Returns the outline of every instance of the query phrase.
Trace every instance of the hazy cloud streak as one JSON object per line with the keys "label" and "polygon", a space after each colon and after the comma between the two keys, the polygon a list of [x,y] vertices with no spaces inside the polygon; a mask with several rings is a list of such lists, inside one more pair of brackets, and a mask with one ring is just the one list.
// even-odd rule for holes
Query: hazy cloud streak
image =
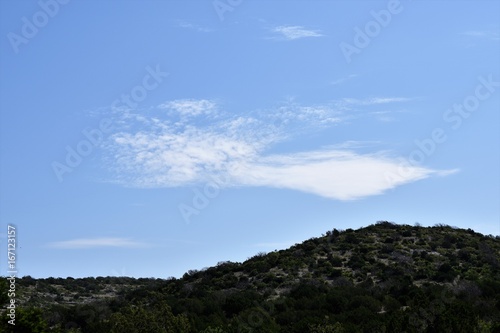
{"label": "hazy cloud streak", "polygon": [[278,34],[283,38],[287,40],[294,40],[304,38],[316,37],[320,37],[325,36],[319,32],[320,31],[307,29],[301,26],[279,26],[272,29],[272,32]]}
{"label": "hazy cloud streak", "polygon": [[47,247],[62,249],[79,249],[100,248],[107,247],[130,248],[134,248],[147,246],[145,244],[133,241],[127,238],[89,238],[85,239],[83,238],[81,239],[76,239],[64,241],[49,243]]}

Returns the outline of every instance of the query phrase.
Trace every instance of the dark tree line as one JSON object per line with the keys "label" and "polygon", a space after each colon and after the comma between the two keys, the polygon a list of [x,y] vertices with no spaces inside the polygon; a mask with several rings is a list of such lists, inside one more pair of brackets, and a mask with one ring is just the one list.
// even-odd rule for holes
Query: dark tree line
{"label": "dark tree line", "polygon": [[[140,279],[103,277],[82,279],[19,279],[19,290],[25,290],[23,305],[17,309],[15,328],[7,324],[7,320],[0,321],[0,332],[113,332],[175,332],[234,333],[239,332],[336,333],[345,332],[500,332],[500,239],[443,225],[428,228],[396,225],[388,222],[381,222],[366,228],[328,231],[325,235],[294,245],[290,249],[257,255],[241,263],[221,262],[216,266],[199,271],[191,270],[180,279]],[[3,290],[0,302],[5,305],[8,300]],[[114,292],[113,297],[97,297],[110,291]],[[0,288],[6,289],[5,279],[1,279]]]}

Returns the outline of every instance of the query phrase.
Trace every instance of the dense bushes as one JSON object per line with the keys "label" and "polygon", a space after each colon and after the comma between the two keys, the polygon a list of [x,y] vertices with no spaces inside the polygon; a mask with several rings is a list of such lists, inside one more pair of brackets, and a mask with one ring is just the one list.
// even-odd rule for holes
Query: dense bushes
{"label": "dense bushes", "polygon": [[[400,226],[384,221],[359,230],[329,231],[321,238],[314,238],[285,250],[259,254],[242,263],[220,262],[217,266],[202,270],[191,270],[181,279],[141,279],[100,277],[83,279],[35,279],[27,277],[18,280],[18,286],[24,295],[24,305],[18,309],[15,332],[73,333],[130,332],[202,332],[206,333],[273,332],[299,333],[388,332],[500,332],[500,239],[442,225],[429,228]],[[2,321],[0,325],[0,332],[14,332],[13,327]],[[6,283],[0,280],[0,293],[5,296]],[[97,297],[110,292],[114,293],[114,298]],[[0,296],[3,305],[9,300]]]}

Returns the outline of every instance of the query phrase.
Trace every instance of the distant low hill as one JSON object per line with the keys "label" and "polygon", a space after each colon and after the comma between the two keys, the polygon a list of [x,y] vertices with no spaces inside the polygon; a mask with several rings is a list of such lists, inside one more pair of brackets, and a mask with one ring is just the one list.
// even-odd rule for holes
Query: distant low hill
{"label": "distant low hill", "polygon": [[[258,254],[242,263],[220,262],[217,266],[198,271],[193,269],[179,279],[137,279],[122,277],[103,277],[79,279],[35,279],[27,277],[18,280],[18,301],[22,304],[17,310],[15,329],[4,320],[0,324],[0,332],[142,332],[169,333],[202,332],[206,333],[261,332],[312,333],[347,332],[500,332],[500,237],[486,236],[475,232],[443,225],[428,227],[402,225],[382,221],[364,228],[328,231],[320,237],[310,239],[284,250]],[[6,290],[2,290],[0,301],[7,305]],[[2,289],[8,288],[3,282]]]}

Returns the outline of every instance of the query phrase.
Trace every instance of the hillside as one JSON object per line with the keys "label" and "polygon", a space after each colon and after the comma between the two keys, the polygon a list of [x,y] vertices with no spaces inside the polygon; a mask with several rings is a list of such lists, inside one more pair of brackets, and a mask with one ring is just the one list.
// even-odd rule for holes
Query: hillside
{"label": "hillside", "polygon": [[[429,227],[398,225],[388,222],[379,222],[363,229],[339,231],[335,229],[284,250],[258,254],[242,263],[224,262],[201,271],[191,270],[180,279],[140,279],[103,277],[80,279],[34,279],[27,277],[18,280],[19,301],[23,305],[18,311],[17,333],[22,325],[30,327],[27,332],[275,332],[500,332],[500,237],[485,236],[470,229],[466,230],[440,225]],[[0,329],[11,333],[12,326],[2,322]]]}

